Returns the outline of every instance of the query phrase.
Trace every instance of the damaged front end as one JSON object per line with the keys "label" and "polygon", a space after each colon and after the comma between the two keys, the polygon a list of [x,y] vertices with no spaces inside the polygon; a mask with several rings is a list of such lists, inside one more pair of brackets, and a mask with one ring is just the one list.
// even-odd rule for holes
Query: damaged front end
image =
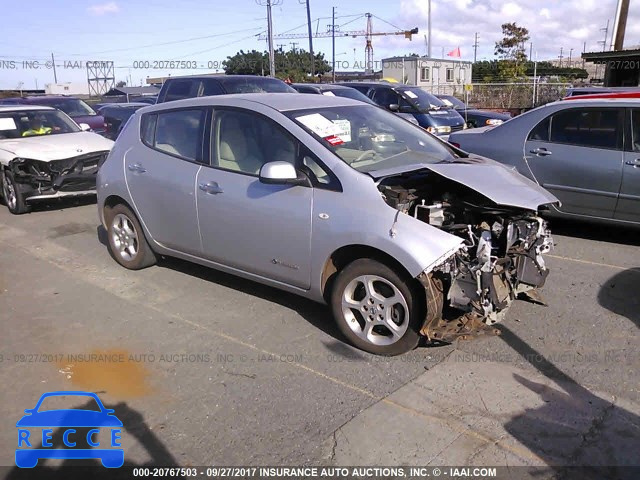
{"label": "damaged front end", "polygon": [[502,320],[506,310],[517,297],[525,295],[532,300],[541,302],[536,289],[543,286],[549,272],[542,255],[552,250],[553,241],[545,221],[532,210],[497,204],[478,192],[459,183],[430,172],[386,178],[377,185],[387,203],[404,213],[462,239],[463,243],[460,249],[440,263],[419,275],[418,279],[425,289],[427,301],[427,316],[420,332],[431,341],[450,342],[457,338],[497,332],[491,325]]}
{"label": "damaged front end", "polygon": [[22,192],[26,199],[34,199],[40,197],[47,198],[96,190],[96,177],[99,166],[106,158],[108,151],[99,151],[59,160],[44,161],[40,160],[23,158],[16,158],[9,162],[8,167],[12,174],[17,186]]}

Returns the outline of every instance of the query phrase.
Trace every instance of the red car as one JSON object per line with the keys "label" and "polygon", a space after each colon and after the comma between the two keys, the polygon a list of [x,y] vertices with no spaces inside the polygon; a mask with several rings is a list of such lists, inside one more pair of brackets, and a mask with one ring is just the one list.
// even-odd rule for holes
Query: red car
{"label": "red car", "polygon": [[78,124],[83,123],[88,124],[93,132],[103,135],[105,131],[104,118],[96,113],[89,105],[79,98],[66,96],[32,96],[30,97],[17,97],[1,99],[0,105],[39,105],[53,107],[62,111],[72,118]]}

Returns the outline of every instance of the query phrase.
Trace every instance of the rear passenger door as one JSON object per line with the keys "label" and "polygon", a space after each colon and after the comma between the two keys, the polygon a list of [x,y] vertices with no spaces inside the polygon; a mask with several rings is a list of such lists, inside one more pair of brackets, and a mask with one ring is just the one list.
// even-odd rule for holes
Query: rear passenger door
{"label": "rear passenger door", "polygon": [[622,182],[619,199],[614,216],[614,218],[621,220],[640,222],[640,109],[628,109],[628,115],[627,119],[630,126],[627,145],[625,147]]}
{"label": "rear passenger door", "polygon": [[562,203],[560,210],[567,213],[606,218],[613,217],[619,193],[622,176],[624,108],[578,107],[561,110],[544,119],[529,134],[524,146],[525,159],[533,176],[539,184],[554,194]]}
{"label": "rear passenger door", "polygon": [[144,114],[141,120],[141,143],[125,154],[125,171],[127,183],[135,208],[138,212],[140,218],[155,241],[170,249],[196,255],[201,254],[201,244],[198,229],[195,188],[197,174],[203,164],[208,163],[208,151],[204,148],[208,109],[194,107]]}
{"label": "rear passenger door", "polygon": [[260,169],[266,162],[283,161],[299,165],[302,145],[276,122],[255,112],[241,109],[216,108],[213,117],[211,136],[211,167],[203,167],[197,178],[197,206],[204,256],[217,263],[246,272],[305,289],[310,286],[310,248],[313,187],[301,186],[263,184],[258,177]]}

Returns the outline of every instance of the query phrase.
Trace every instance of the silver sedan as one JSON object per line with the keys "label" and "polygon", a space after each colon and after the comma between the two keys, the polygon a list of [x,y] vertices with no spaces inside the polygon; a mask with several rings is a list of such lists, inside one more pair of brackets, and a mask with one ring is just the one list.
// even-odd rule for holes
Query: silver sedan
{"label": "silver sedan", "polygon": [[549,211],[549,215],[619,224],[640,225],[640,99],[581,100],[577,99],[557,102],[530,111],[494,128],[476,129],[452,134],[448,141],[464,150],[485,156],[514,167],[520,172],[554,194],[562,202]]}
{"label": "silver sedan", "polygon": [[551,235],[536,210],[555,204],[556,198],[533,182],[493,161],[460,153],[423,130],[380,108],[346,98],[292,94],[248,94],[198,98],[142,108],[130,119],[98,174],[98,208],[114,259],[129,270],[152,266],[158,255],[176,256],[329,304],[340,329],[351,344],[375,354],[396,355],[414,348],[422,336],[432,341],[450,341],[462,335],[480,334],[501,318],[514,299],[543,285],[548,273],[543,257],[552,245]]}

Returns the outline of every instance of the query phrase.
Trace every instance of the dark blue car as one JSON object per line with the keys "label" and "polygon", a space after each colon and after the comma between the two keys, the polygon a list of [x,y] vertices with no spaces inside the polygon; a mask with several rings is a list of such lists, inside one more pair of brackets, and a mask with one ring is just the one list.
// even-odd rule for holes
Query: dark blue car
{"label": "dark blue car", "polygon": [[[119,442],[120,438],[120,428],[124,424],[113,414],[114,410],[106,409],[96,394],[89,392],[67,391],[60,391],[43,394],[34,408],[25,410],[26,415],[17,422],[18,432],[18,445],[15,456],[17,466],[23,468],[32,468],[36,466],[39,459],[100,459],[103,465],[108,468],[117,468],[122,466],[124,462],[124,452]],[[59,409],[44,411],[38,411],[46,398],[55,396],[81,397],[85,403],[88,397],[94,399],[100,411],[80,409]],[[54,428],[63,430],[62,438],[66,448],[55,448],[50,441]],[[95,440],[95,436],[99,433],[101,429],[111,429],[110,436],[109,449]],[[86,442],[91,448],[75,448],[77,441],[82,439],[77,435],[75,428],[91,428],[85,436]],[[42,438],[33,436],[36,432],[29,428],[42,427]]]}

